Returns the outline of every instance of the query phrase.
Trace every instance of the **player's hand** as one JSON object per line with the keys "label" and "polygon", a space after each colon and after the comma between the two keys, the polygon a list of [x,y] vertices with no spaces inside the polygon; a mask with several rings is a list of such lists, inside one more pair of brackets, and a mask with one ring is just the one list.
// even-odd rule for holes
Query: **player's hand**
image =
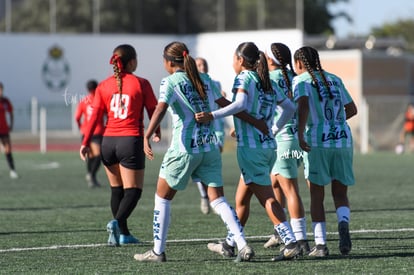
{"label": "player's hand", "polygon": [[195,114],[195,120],[199,123],[207,123],[213,120],[214,118],[210,112],[200,112]]}
{"label": "player's hand", "polygon": [[87,146],[82,145],[80,148],[80,157],[83,161],[87,161],[86,160],[88,157],[90,153],[90,148]]}
{"label": "player's hand", "polygon": [[146,156],[149,160],[153,160],[154,158],[153,152],[151,146],[151,145],[148,138],[144,137],[144,147],[143,149]]}
{"label": "player's hand", "polygon": [[302,150],[307,152],[311,151],[311,148],[303,139],[299,139],[299,144]]}
{"label": "player's hand", "polygon": [[266,136],[269,134],[269,130],[265,121],[261,119],[257,121],[255,127],[258,129]]}
{"label": "player's hand", "polygon": [[235,128],[231,128],[229,132],[229,133],[232,138],[236,138],[237,137],[236,133]]}
{"label": "player's hand", "polygon": [[154,135],[152,137],[152,141],[156,143],[160,142],[161,138],[161,135],[156,133],[154,133]]}

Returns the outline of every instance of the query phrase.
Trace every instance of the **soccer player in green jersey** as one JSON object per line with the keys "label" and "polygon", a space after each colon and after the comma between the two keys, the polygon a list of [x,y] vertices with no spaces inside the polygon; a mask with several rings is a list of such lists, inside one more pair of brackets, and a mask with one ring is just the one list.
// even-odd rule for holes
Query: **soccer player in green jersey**
{"label": "soccer player in green jersey", "polygon": [[311,213],[315,244],[309,255],[315,257],[326,257],[329,253],[326,243],[326,220],[324,206],[324,187],[330,183],[338,221],[339,241],[339,249],[342,255],[348,255],[351,250],[352,245],[349,232],[350,210],[347,193],[348,187],[354,184],[353,166],[353,147],[352,134],[347,120],[356,115],[357,109],[355,104],[340,78],[322,69],[318,52],[314,48],[306,46],[297,50],[294,55],[295,70],[297,74],[293,81],[294,98],[297,103],[298,121],[298,137],[300,147],[305,151],[304,155],[305,177],[309,183],[311,199]]}

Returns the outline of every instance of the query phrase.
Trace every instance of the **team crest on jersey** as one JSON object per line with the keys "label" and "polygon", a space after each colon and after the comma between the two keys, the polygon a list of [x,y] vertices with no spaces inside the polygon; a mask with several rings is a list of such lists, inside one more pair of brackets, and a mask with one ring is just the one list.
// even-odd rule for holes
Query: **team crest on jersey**
{"label": "team crest on jersey", "polygon": [[66,88],[69,81],[70,75],[70,69],[69,64],[65,58],[63,54],[63,49],[56,45],[51,47],[48,51],[48,55],[43,65],[42,70],[42,77],[44,82],[48,89],[54,92],[61,91]]}

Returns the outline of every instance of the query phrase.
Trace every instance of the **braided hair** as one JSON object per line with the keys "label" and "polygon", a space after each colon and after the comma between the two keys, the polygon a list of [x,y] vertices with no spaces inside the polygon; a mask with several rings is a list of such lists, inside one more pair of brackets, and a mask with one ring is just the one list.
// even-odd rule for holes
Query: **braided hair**
{"label": "braided hair", "polygon": [[118,90],[121,107],[123,107],[122,96],[122,77],[125,72],[126,67],[130,61],[137,58],[137,55],[135,49],[131,45],[125,44],[123,44],[118,46],[114,49],[112,57],[110,59],[110,63],[113,67],[114,76],[117,82],[117,86]]}
{"label": "braided hair", "polygon": [[271,49],[272,53],[276,58],[279,61],[282,72],[282,75],[285,82],[287,86],[288,92],[288,97],[291,98],[293,97],[291,79],[288,74],[288,70],[287,66],[289,66],[290,70],[293,74],[293,75],[297,75],[296,74],[293,70],[292,61],[291,51],[290,50],[285,44],[281,43],[272,43],[271,45]]}
{"label": "braided hair", "polygon": [[164,49],[164,53],[163,57],[167,60],[177,64],[183,66],[186,73],[190,81],[202,99],[205,100],[207,96],[204,85],[201,79],[194,59],[189,55],[189,51],[187,47],[184,43],[175,41],[168,44]]}
{"label": "braided hair", "polygon": [[316,49],[308,46],[304,46],[295,52],[294,59],[302,61],[306,69],[310,74],[318,92],[319,100],[322,101],[322,97],[321,92],[322,92],[318,83],[315,73],[315,71],[318,72],[322,79],[324,85],[329,95],[330,100],[334,98],[334,97],[330,90],[329,85],[326,78],[320,62],[319,55]]}

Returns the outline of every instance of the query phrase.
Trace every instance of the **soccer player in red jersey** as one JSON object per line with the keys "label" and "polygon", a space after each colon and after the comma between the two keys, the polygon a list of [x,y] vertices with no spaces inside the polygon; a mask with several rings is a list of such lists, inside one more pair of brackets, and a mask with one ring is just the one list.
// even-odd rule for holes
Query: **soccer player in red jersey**
{"label": "soccer player in red jersey", "polygon": [[[14,119],[13,112],[13,107],[9,99],[3,96],[4,86],[0,81],[0,140],[3,147],[4,151],[10,170],[10,178],[15,179],[19,177],[15,170],[14,162],[12,154],[12,150],[10,138],[10,134],[11,130],[12,132]],[[9,115],[9,123],[7,122],[7,118],[6,113],[10,114]]]}
{"label": "soccer player in red jersey", "polygon": [[405,116],[403,127],[400,133],[400,141],[398,145],[396,146],[395,150],[397,154],[401,154],[405,152],[405,151],[409,152],[413,150],[414,146],[414,105],[413,103],[409,103],[406,110],[405,111],[404,118]]}
{"label": "soccer player in red jersey", "polygon": [[[90,151],[90,142],[94,130],[104,113],[108,114],[101,146],[101,156],[111,188],[111,208],[114,219],[107,224],[109,235],[108,244],[116,246],[123,244],[137,243],[140,241],[130,234],[127,224],[127,219],[135,208],[141,196],[144,178],[145,156],[143,151],[144,117],[144,107],[150,118],[156,108],[157,100],[149,81],[133,74],[137,67],[137,57],[135,49],[131,45],[123,44],[114,49],[110,62],[113,67],[114,74],[100,83],[96,89],[93,104],[93,112],[80,149],[80,157],[85,161]],[[160,138],[160,131],[159,127],[153,137],[153,141],[157,142]]]}
{"label": "soccer player in red jersey", "polygon": [[[91,139],[90,146],[91,151],[86,162],[87,166],[87,172],[86,179],[89,187],[93,188],[96,187],[100,187],[100,184],[96,178],[96,174],[99,168],[101,163],[100,150],[101,143],[104,130],[104,116],[98,121],[98,122]],[[88,91],[88,95],[79,102],[75,115],[75,120],[76,120],[83,138],[87,128],[93,111],[93,107],[92,105],[95,93],[98,83],[94,80],[89,80],[86,86]]]}

